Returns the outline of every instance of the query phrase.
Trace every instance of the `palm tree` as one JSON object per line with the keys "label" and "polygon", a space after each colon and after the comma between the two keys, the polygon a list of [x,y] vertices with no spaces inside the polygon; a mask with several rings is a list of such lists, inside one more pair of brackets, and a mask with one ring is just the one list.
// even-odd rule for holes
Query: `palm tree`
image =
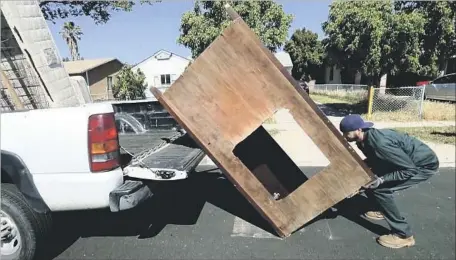
{"label": "palm tree", "polygon": [[82,31],[80,27],[75,25],[74,22],[65,22],[60,33],[67,44],[69,48],[71,57],[74,62],[74,60],[78,60],[80,59],[80,55],[78,47],[78,41],[81,40],[81,35],[83,35]]}

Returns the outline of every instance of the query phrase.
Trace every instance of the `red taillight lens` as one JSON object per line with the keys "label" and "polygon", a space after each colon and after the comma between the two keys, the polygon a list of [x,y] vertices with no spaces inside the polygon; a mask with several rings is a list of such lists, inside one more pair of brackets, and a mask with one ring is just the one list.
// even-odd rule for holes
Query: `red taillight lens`
{"label": "red taillight lens", "polygon": [[430,81],[419,81],[419,83],[418,81],[416,85],[419,86],[424,86],[428,84],[429,84]]}
{"label": "red taillight lens", "polygon": [[118,133],[116,127],[114,113],[108,113],[106,114],[96,114],[89,117],[88,136],[89,161],[92,172],[97,172],[108,171],[120,167],[119,158],[120,148],[118,138]]}

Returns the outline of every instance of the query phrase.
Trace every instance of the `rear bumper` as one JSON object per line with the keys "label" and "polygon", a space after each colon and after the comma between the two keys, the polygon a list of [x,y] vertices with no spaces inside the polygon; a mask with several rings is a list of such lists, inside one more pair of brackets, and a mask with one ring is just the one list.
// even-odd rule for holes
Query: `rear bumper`
{"label": "rear bumper", "polygon": [[118,187],[114,190],[110,192],[109,197],[109,207],[112,212],[117,212],[130,209],[135,207],[153,196],[153,194],[149,186],[144,183],[145,182],[140,181],[126,180],[122,185]]}

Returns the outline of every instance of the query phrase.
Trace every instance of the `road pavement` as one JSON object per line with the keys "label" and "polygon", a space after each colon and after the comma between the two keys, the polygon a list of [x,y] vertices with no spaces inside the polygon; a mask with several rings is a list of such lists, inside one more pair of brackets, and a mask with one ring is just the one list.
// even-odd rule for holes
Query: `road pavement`
{"label": "road pavement", "polygon": [[[151,202],[131,211],[117,214],[104,211],[76,212],[55,215],[57,230],[49,244],[49,248],[46,259],[245,259],[455,259],[455,168],[445,168],[427,182],[397,194],[397,202],[412,225],[416,234],[416,247],[394,250],[382,247],[375,242],[375,237],[387,231],[385,221],[369,221],[360,216],[359,212],[366,208],[365,200],[361,195],[346,200],[285,240],[272,235],[267,224],[225,178],[212,166],[200,166],[191,179],[176,183],[170,183],[157,187],[156,196]],[[301,169],[307,174],[311,175],[321,169],[307,167]]]}

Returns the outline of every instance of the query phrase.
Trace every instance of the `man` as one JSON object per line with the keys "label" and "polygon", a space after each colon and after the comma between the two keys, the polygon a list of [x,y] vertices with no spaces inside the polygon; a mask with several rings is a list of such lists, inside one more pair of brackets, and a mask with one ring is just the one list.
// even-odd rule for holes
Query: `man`
{"label": "man", "polygon": [[439,161],[435,153],[425,144],[419,140],[406,134],[401,133],[388,129],[377,129],[373,128],[373,123],[364,121],[359,115],[354,114],[345,117],[340,123],[340,130],[343,134],[346,140],[350,142],[356,142],[357,147],[363,152],[366,157],[366,163],[377,177],[375,181],[368,187],[364,187],[366,196],[371,200],[376,203],[379,208],[379,212],[373,210],[364,214],[368,219],[378,220],[385,219],[391,228],[391,234],[380,236],[377,240],[378,243],[386,247],[393,248],[399,248],[413,246],[415,242],[410,226],[400,212],[396,205],[392,194],[397,191],[406,189],[412,186],[427,180],[437,172],[439,167]]}

